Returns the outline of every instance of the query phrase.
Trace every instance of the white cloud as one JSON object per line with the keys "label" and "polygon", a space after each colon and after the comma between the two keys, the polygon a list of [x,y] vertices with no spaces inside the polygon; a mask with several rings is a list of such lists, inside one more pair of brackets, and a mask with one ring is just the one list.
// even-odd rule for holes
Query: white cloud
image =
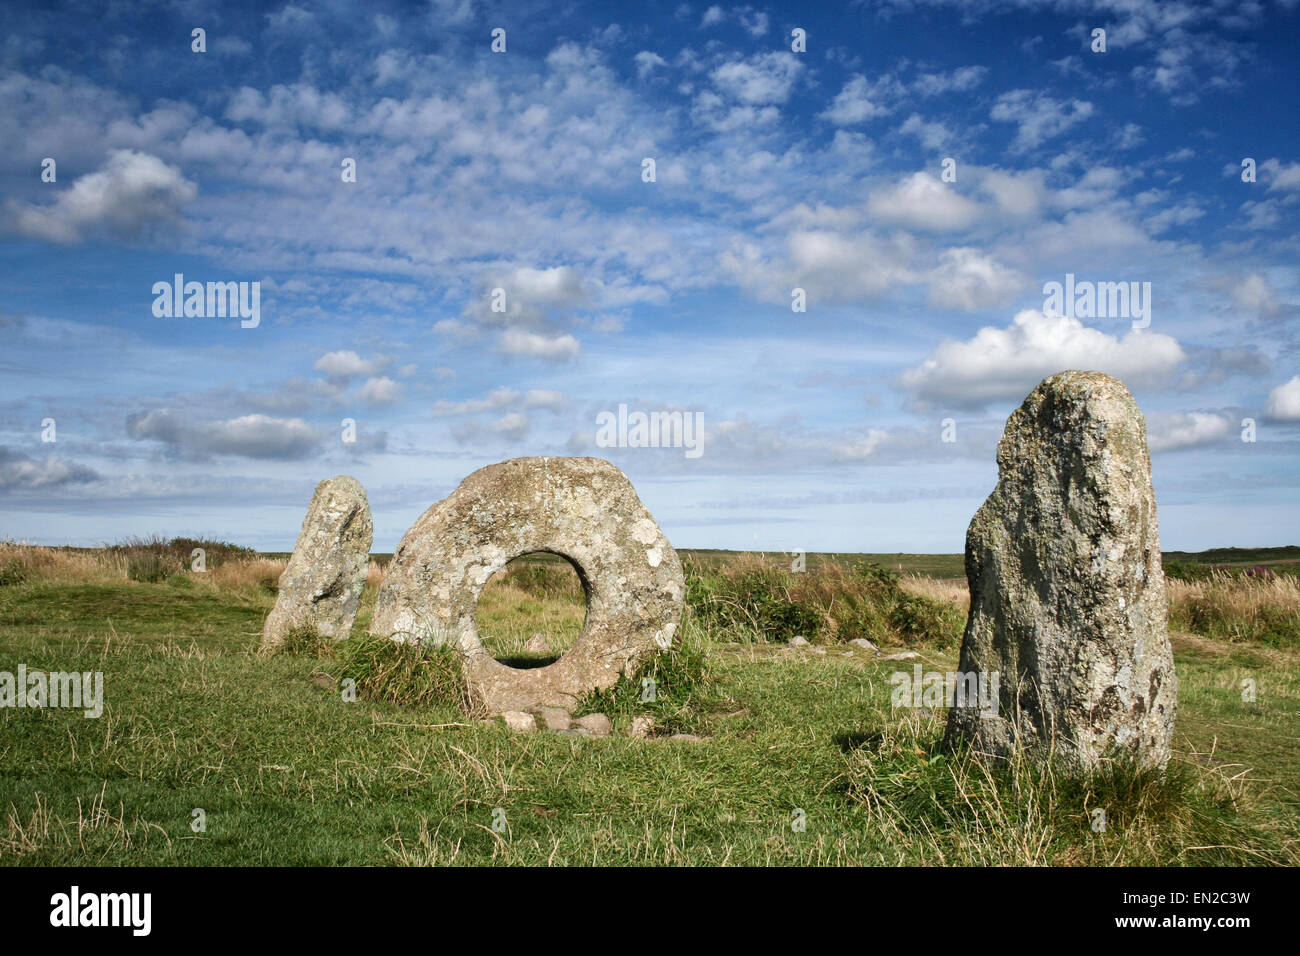
{"label": "white cloud", "polygon": [[982,84],[989,71],[985,66],[967,66],[958,68],[948,73],[929,73],[919,75],[913,85],[913,90],[923,96],[935,96],[950,92],[967,92]]}
{"label": "white cloud", "polygon": [[1234,429],[1233,422],[1223,415],[1198,412],[1185,413],[1154,413],[1146,415],[1148,430],[1148,441],[1151,451],[1167,451],[1201,446],[1217,442]]}
{"label": "white cloud", "polygon": [[490,430],[512,440],[519,440],[528,432],[531,422],[527,415],[520,412],[511,412],[489,425]]}
{"label": "white cloud", "polygon": [[382,377],[369,378],[356,393],[357,397],[368,405],[377,406],[393,405],[401,399],[401,389],[397,382],[387,376]]}
{"label": "white cloud", "polygon": [[786,236],[787,255],[785,260],[766,258],[758,247],[749,243],[738,244],[721,255],[721,265],[743,289],[760,300],[790,303],[792,287],[803,287],[810,302],[847,302],[875,299],[898,283],[918,281],[906,264],[912,243],[906,236],[884,241],[870,233],[847,235],[825,229],[798,229]]}
{"label": "white cloud", "polygon": [[434,414],[441,416],[469,414],[489,410],[506,408],[517,403],[521,396],[519,392],[507,387],[499,387],[491,392],[487,397],[480,399],[471,399],[458,402],[438,401],[434,407]]}
{"label": "white cloud", "polygon": [[524,401],[524,407],[545,409],[550,411],[557,412],[568,407],[570,401],[565,394],[559,391],[549,390],[532,389],[527,392]]}
{"label": "white cloud", "polygon": [[913,113],[899,128],[899,133],[906,135],[914,135],[925,149],[935,151],[942,150],[954,138],[954,134],[945,126],[941,123],[924,121],[919,114]]}
{"label": "white cloud", "polygon": [[783,51],[772,51],[741,60],[725,63],[713,70],[711,78],[718,89],[743,103],[756,106],[784,103],[788,99],[795,81],[804,67],[795,54]]}
{"label": "white cloud", "polygon": [[191,426],[167,410],[152,410],[130,416],[126,424],[127,434],[134,438],[159,440],[180,456],[202,459],[212,455],[227,455],[259,459],[300,459],[312,453],[320,444],[320,435],[300,418],[275,418],[261,413]]}
{"label": "white cloud", "polygon": [[1001,94],[989,114],[993,120],[1018,124],[1018,131],[1012,147],[1019,150],[1032,149],[1091,117],[1094,108],[1090,102],[1073,99],[1068,101],[1058,100],[1043,93],[1025,89],[1020,89]]}
{"label": "white cloud", "polygon": [[340,350],[325,354],[315,362],[314,368],[323,373],[334,383],[343,383],[354,377],[373,376],[387,368],[391,361],[388,357],[378,357],[368,360],[362,359],[357,352],[350,350]]}
{"label": "white cloud", "polygon": [[914,174],[896,186],[873,195],[869,203],[870,212],[880,219],[917,229],[933,231],[963,230],[975,223],[982,214],[978,204],[960,194],[954,186],[943,183],[929,173],[922,171]]}
{"label": "white cloud", "polygon": [[198,188],[179,171],[155,156],[132,150],[111,150],[103,169],[78,178],[49,205],[12,204],[12,229],[21,234],[53,242],[76,243],[99,229],[127,236],[136,236],[151,224],[178,220],[181,207],[197,198]]}
{"label": "white cloud", "polygon": [[39,460],[0,445],[0,489],[47,489],[67,484],[93,481],[99,477],[92,469],[74,462],[70,462],[57,456],[46,457]]}
{"label": "white cloud", "polygon": [[994,400],[1023,398],[1033,386],[1047,376],[1066,369],[1098,370],[1136,384],[1162,381],[1186,356],[1178,341],[1164,334],[1133,330],[1121,339],[1088,327],[1071,317],[1048,316],[1037,310],[1023,310],[1007,328],[984,327],[969,342],[945,341],[918,367],[903,374],[903,382],[922,405],[980,406]]}
{"label": "white cloud", "polygon": [[889,437],[889,433],[880,429],[870,428],[865,435],[854,437],[836,444],[831,449],[831,457],[835,460],[848,462],[865,460],[871,457]]}
{"label": "white cloud", "polygon": [[1272,389],[1268,395],[1267,412],[1268,416],[1273,419],[1287,421],[1293,421],[1300,420],[1300,375],[1296,375],[1288,381]]}
{"label": "white cloud", "polygon": [[1023,275],[999,262],[991,256],[971,247],[960,247],[947,250],[942,254],[940,265],[931,273],[928,300],[931,304],[941,307],[971,311],[1008,303],[1023,289],[1027,281]]}
{"label": "white cloud", "polygon": [[576,357],[581,349],[578,342],[571,334],[565,333],[549,335],[516,328],[506,329],[501,336],[499,342],[502,351],[507,355],[535,357],[558,361],[568,360]]}
{"label": "white cloud", "polygon": [[1284,165],[1277,159],[1269,159],[1259,164],[1259,169],[1269,184],[1269,190],[1292,190],[1300,188],[1300,162]]}
{"label": "white cloud", "polygon": [[1047,192],[1042,171],[1036,170],[1014,173],[991,169],[983,172],[980,181],[980,189],[992,198],[1002,212],[1015,218],[1025,218],[1037,215],[1047,198]]}
{"label": "white cloud", "polygon": [[768,14],[745,7],[737,11],[737,16],[742,26],[751,36],[758,37],[767,33],[769,26],[769,19]]}
{"label": "white cloud", "polygon": [[890,77],[885,77],[873,85],[864,75],[854,74],[820,116],[839,126],[855,125],[891,112],[893,108],[892,103],[885,102],[901,93],[901,87]]}
{"label": "white cloud", "polygon": [[1252,272],[1232,289],[1232,297],[1241,306],[1262,316],[1272,316],[1277,314],[1281,307],[1275,291],[1261,274]]}
{"label": "white cloud", "polygon": [[643,79],[650,75],[656,67],[662,67],[666,65],[666,61],[662,57],[655,53],[650,51],[640,51],[633,57],[636,64],[638,76]]}

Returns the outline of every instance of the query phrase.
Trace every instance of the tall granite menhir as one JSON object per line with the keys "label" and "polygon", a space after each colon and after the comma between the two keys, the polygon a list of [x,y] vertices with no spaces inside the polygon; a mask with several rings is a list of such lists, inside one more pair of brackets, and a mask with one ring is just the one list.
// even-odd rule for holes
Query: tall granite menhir
{"label": "tall granite menhir", "polygon": [[966,537],[966,568],[972,600],[959,663],[962,672],[999,673],[998,715],[982,715],[979,707],[953,707],[948,716],[947,744],[966,742],[978,753],[996,758],[1023,751],[1040,757],[1050,752],[1069,767],[1089,769],[1108,757],[1126,757],[1146,766],[1163,767],[1169,759],[1178,687],[1167,632],[1167,604],[1144,419],[1124,384],[1097,372],[1065,371],[1045,379],[1010,417],[998,449],[999,484],[973,518]]}
{"label": "tall granite menhir", "polygon": [[311,626],[322,636],[340,641],[349,637],[367,574],[373,529],[367,497],[361,483],[348,475],[320,481],[310,502],[292,556],[280,578],[277,600],[264,626],[262,649],[266,652],[280,645],[294,626]]}

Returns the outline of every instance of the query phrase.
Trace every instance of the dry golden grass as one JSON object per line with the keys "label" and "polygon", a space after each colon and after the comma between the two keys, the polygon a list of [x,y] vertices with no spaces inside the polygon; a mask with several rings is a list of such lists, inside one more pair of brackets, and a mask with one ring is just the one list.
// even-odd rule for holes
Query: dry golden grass
{"label": "dry golden grass", "polygon": [[127,579],[127,559],[123,554],[97,550],[86,551],[30,545],[0,540],[0,568],[16,566],[27,576],[73,581],[112,579]]}
{"label": "dry golden grass", "polygon": [[967,608],[969,604],[969,593],[967,585],[963,579],[933,578],[919,574],[911,573],[903,576],[900,580],[901,586],[911,593],[934,600]]}
{"label": "dry golden grass", "polygon": [[[75,549],[39,546],[0,540],[0,570],[16,569],[22,581],[41,580],[55,582],[78,583],[130,580],[131,555],[121,550],[97,549]],[[243,556],[228,559],[204,572],[180,571],[197,583],[205,583],[223,590],[253,588],[274,590],[288,563],[285,559]],[[377,590],[384,580],[387,568],[372,559],[367,568],[366,585]]]}
{"label": "dry golden grass", "polygon": [[1300,642],[1300,581],[1290,575],[1279,575],[1271,578],[1216,572],[1210,579],[1199,581],[1167,580],[1171,622],[1181,629],[1229,640],[1259,640],[1278,646]]}

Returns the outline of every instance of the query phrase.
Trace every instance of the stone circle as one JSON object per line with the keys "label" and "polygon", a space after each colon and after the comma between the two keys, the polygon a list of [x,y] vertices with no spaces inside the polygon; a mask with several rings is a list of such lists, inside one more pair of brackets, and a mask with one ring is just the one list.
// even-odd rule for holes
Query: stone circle
{"label": "stone circle", "polygon": [[[491,713],[531,710],[542,706],[571,707],[587,692],[610,686],[648,655],[673,643],[682,613],[684,578],[679,558],[623,473],[609,462],[595,458],[533,457],[510,460],[475,471],[448,497],[430,507],[400,541],[380,591],[371,624],[371,634],[435,645],[449,644],[461,650],[470,697]],[[475,614],[480,593],[489,579],[515,558],[540,551],[567,557],[577,571],[587,599],[587,616],[576,644],[557,661],[541,668],[515,669],[494,659],[480,641]]]}

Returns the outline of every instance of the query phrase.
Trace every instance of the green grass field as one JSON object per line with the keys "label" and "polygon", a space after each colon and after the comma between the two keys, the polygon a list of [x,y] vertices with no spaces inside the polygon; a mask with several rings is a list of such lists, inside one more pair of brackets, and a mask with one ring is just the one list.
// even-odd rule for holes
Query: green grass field
{"label": "green grass field", "polygon": [[[888,675],[915,662],[884,662],[845,642],[847,619],[886,648],[912,647],[927,670],[956,668],[958,606],[932,617],[923,579],[905,593],[885,579],[836,584],[834,608],[859,602],[858,614],[818,631],[807,649],[785,649],[783,627],[804,627],[770,602],[754,581],[784,581],[788,556],[748,556],[749,571],[732,571],[741,559],[714,552],[686,554],[694,582],[685,631],[688,651],[698,656],[687,677],[666,679],[653,706],[626,697],[594,701],[616,720],[614,737],[587,739],[541,733],[520,735],[466,713],[452,700],[407,707],[366,698],[345,702],[337,686],[349,646],[262,658],[254,654],[273,595],[262,576],[171,574],[159,581],[138,581],[112,570],[76,572],[15,563],[0,590],[0,669],[102,671],[106,701],[99,720],[66,710],[0,709],[0,863],[29,865],[384,864],[978,864],[1297,864],[1300,832],[1300,642],[1189,634],[1174,636],[1180,692],[1175,762],[1167,779],[1153,779],[1125,768],[1082,781],[1047,778],[1030,766],[999,772],[939,750],[943,712],[891,709]],[[479,618],[505,655],[539,631],[559,650],[576,636],[583,612],[581,593],[543,575],[485,592]],[[692,732],[703,740],[630,739],[620,734],[637,713],[653,713],[663,729]],[[949,579],[957,556],[876,556],[876,561]],[[720,615],[710,595],[737,594],[743,583],[752,625]],[[832,559],[810,555],[806,599],[813,612]],[[369,584],[355,633],[364,631],[376,591]],[[1107,811],[1104,832],[1089,826],[1097,808]],[[1254,703],[1241,699],[1246,678],[1258,688]]]}

